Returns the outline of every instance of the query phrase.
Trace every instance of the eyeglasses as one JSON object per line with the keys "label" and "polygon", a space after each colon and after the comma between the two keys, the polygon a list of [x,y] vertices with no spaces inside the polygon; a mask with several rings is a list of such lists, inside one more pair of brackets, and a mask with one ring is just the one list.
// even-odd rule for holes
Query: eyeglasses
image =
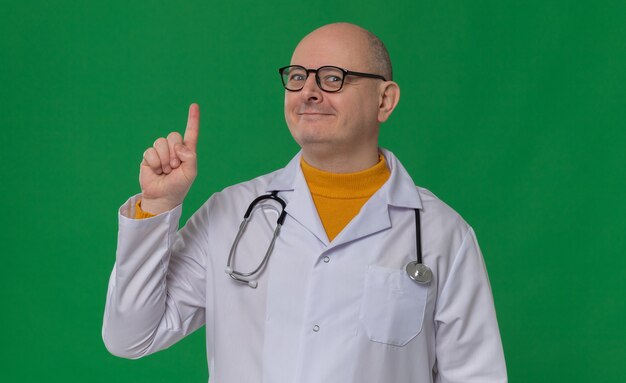
{"label": "eyeglasses", "polygon": [[315,73],[316,83],[321,90],[331,93],[337,92],[341,90],[344,83],[345,77],[349,75],[370,78],[380,79],[386,82],[386,79],[382,76],[374,74],[351,71],[334,66],[323,66],[317,69],[308,69],[299,65],[291,65],[283,67],[278,70],[280,74],[284,88],[289,91],[299,91],[303,89],[310,73]]}

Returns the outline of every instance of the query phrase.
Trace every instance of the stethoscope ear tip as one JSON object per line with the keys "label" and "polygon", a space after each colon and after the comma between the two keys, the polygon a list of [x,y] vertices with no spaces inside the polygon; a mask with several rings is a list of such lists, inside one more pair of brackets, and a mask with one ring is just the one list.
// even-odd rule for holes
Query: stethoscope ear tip
{"label": "stethoscope ear tip", "polygon": [[233,274],[234,272],[233,268],[229,266],[228,265],[225,269],[225,273],[231,276],[235,281],[247,284],[250,288],[256,289],[258,285],[258,283],[256,280],[252,280],[248,281],[244,279],[240,278]]}

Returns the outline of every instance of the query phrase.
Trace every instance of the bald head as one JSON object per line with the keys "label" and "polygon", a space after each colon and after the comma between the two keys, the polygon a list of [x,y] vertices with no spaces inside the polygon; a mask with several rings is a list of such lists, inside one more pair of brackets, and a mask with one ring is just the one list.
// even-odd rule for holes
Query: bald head
{"label": "bald head", "polygon": [[[302,149],[303,160],[319,169],[341,173],[355,172],[369,168],[378,162],[378,140],[380,124],[386,121],[398,104],[400,93],[399,87],[391,78],[391,66],[387,52],[383,44],[376,36],[362,28],[348,23],[336,23],[320,27],[303,38],[294,50],[290,65],[307,69],[306,75],[301,71],[293,76],[294,81],[300,81],[299,90],[285,89],[285,118],[291,134]],[[346,75],[322,73],[323,77],[315,70],[325,66],[334,66],[353,72]],[[332,92],[323,88],[328,84],[342,87]],[[385,82],[379,76],[385,76]],[[316,72],[314,77],[309,75]]]}
{"label": "bald head", "polygon": [[[364,71],[382,75],[388,80],[392,80],[392,66],[388,52],[384,44],[377,36],[365,29],[353,24],[344,22],[325,25],[313,31],[303,38],[296,48],[291,63],[296,64],[293,59],[297,57],[298,50],[307,49],[312,51],[327,49],[330,44],[334,44],[338,49],[338,53],[342,53],[347,54],[351,57],[353,62],[326,62],[319,65],[338,65],[350,70]],[[352,65],[355,61],[360,68],[356,68]],[[337,59],[341,59],[342,55],[337,54]]]}

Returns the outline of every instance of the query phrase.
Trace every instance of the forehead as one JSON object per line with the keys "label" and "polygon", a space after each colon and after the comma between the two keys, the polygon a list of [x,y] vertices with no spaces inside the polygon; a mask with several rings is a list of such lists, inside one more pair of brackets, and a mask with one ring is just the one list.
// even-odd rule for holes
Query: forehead
{"label": "forehead", "polygon": [[300,65],[310,68],[317,68],[326,65],[335,65],[346,69],[358,71],[368,71],[369,53],[366,35],[358,31],[336,29],[334,30],[318,30],[305,37],[298,45],[294,51],[291,61],[291,65]]}

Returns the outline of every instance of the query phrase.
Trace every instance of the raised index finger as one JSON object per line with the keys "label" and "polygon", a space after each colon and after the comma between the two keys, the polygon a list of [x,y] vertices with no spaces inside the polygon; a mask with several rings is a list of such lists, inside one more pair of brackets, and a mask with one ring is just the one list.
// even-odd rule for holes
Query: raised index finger
{"label": "raised index finger", "polygon": [[186,146],[194,152],[196,152],[197,141],[198,141],[199,128],[200,112],[198,104],[192,103],[189,109],[188,119],[186,129],[184,134],[183,143]]}

